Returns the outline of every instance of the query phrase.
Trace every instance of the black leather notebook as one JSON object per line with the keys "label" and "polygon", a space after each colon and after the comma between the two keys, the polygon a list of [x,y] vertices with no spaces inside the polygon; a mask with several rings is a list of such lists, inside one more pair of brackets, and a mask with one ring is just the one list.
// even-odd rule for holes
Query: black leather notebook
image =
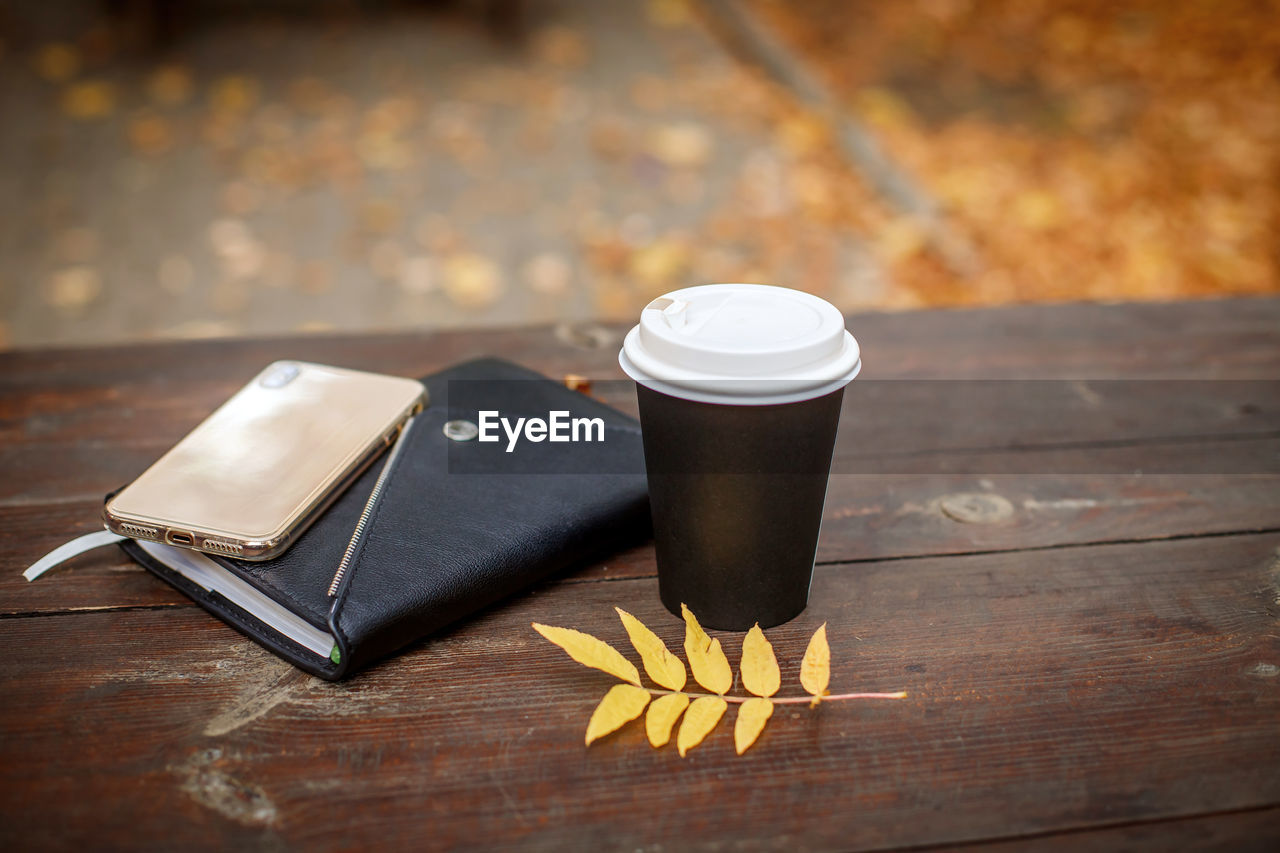
{"label": "black leather notebook", "polygon": [[[371,466],[285,554],[270,561],[250,562],[128,539],[121,546],[135,560],[265,647],[310,673],[333,681],[555,573],[641,540],[649,531],[649,517],[639,422],[608,406],[510,362],[484,358],[423,378],[429,393],[429,405],[408,426],[395,446]],[[520,417],[551,422],[553,435],[508,430]],[[484,420],[486,442],[470,435]]]}

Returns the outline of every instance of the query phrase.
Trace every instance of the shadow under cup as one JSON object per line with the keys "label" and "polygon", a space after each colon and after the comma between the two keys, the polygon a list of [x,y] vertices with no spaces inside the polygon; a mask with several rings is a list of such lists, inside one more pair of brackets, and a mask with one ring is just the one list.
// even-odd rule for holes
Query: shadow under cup
{"label": "shadow under cup", "polygon": [[677,616],[685,603],[705,627],[745,632],[758,622],[763,629],[791,620],[806,608],[844,389],[802,401],[771,405],[736,405],[699,402],[667,395],[638,383],[637,390],[654,531],[661,600]]}

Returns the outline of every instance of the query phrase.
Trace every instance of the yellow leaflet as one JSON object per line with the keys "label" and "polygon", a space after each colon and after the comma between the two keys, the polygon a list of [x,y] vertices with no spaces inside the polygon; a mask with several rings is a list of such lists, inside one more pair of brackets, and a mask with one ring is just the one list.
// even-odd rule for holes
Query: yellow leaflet
{"label": "yellow leaflet", "polygon": [[735,724],[734,733],[735,747],[738,755],[743,754],[757,739],[774,710],[774,704],[767,698],[752,698],[743,703],[740,707]]}
{"label": "yellow leaflet", "polygon": [[773,648],[757,624],[744,636],[740,669],[743,687],[749,692],[762,697],[773,696],[780,688],[780,672]]}
{"label": "yellow leaflet", "polygon": [[733,679],[732,670],[718,640],[711,639],[701,627],[693,613],[682,603],[682,613],[686,622],[686,633],[684,646],[694,678],[700,685],[713,693],[724,694],[731,688]]}
{"label": "yellow leaflet", "polygon": [[667,694],[655,699],[649,707],[645,722],[646,732],[651,745],[655,748],[661,747],[669,741],[672,729],[676,721],[689,705],[689,697],[684,694]]}
{"label": "yellow leaflet", "polygon": [[601,670],[638,686],[640,682],[638,670],[613,647],[593,636],[575,630],[532,623],[532,627],[545,638],[563,649],[576,661],[587,666]]}
{"label": "yellow leaflet", "polygon": [[816,697],[827,695],[830,676],[830,651],[826,635],[826,622],[816,631],[810,641],[801,664],[800,679],[803,686],[808,692]]}
{"label": "yellow leaflet", "polygon": [[593,713],[589,722],[584,742],[589,745],[595,740],[616,730],[637,717],[644,711],[649,702],[650,694],[644,689],[626,684],[617,684],[610,689]]}
{"label": "yellow leaflet", "polygon": [[663,687],[677,691],[682,690],[686,682],[686,671],[680,659],[671,654],[661,639],[630,613],[615,607],[635,649],[640,654],[646,672],[654,682]]}
{"label": "yellow leaflet", "polygon": [[697,745],[714,729],[727,709],[727,704],[721,697],[700,697],[693,701],[685,714],[677,736],[677,746],[680,756],[684,757],[689,750]]}

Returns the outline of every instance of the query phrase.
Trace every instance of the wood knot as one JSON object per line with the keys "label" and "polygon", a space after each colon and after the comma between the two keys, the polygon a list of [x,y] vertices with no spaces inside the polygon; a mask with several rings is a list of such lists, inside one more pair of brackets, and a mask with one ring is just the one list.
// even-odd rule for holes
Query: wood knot
{"label": "wood knot", "polygon": [[1012,516],[1014,509],[1010,501],[999,495],[980,493],[958,493],[942,497],[939,501],[939,508],[944,515],[958,522],[976,524],[989,524],[1002,521]]}

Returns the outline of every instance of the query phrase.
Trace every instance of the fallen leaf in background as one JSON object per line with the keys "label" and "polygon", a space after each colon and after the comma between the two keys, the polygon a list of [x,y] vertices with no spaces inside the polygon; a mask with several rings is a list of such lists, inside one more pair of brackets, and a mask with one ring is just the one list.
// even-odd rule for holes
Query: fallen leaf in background
{"label": "fallen leaf in background", "polygon": [[646,4],[646,13],[650,21],[658,26],[672,28],[689,25],[693,22],[692,14],[689,9],[687,0],[649,0]]}
{"label": "fallen leaf in background", "polygon": [[192,97],[194,86],[190,71],[183,66],[175,65],[167,65],[157,69],[148,77],[146,86],[149,97],[157,104],[165,106],[176,106],[188,102]]}
{"label": "fallen leaf in background", "polygon": [[587,62],[588,50],[585,40],[579,31],[567,26],[549,26],[534,35],[532,48],[534,56],[540,61],[564,69],[580,67]]}
{"label": "fallen leaf in background", "polygon": [[64,91],[61,103],[64,114],[73,119],[87,121],[107,118],[114,113],[116,106],[116,92],[113,85],[104,81],[84,81],[70,86]]}
{"label": "fallen leaf in background", "polygon": [[160,156],[171,150],[175,141],[171,125],[165,119],[155,116],[143,116],[131,120],[128,129],[128,136],[131,147],[144,156]]}
{"label": "fallen leaf in background", "polygon": [[569,292],[572,281],[572,269],[568,261],[561,253],[545,252],[533,257],[524,267],[524,278],[529,289],[542,295],[551,296],[560,296]]}
{"label": "fallen leaf in background", "polygon": [[37,52],[34,63],[36,72],[46,81],[60,83],[70,80],[78,73],[81,63],[79,51],[73,46],[65,43],[53,43],[44,46]]}
{"label": "fallen leaf in background", "polygon": [[1273,71],[1280,20],[1274,3],[1220,0],[1209,15],[1197,4],[1141,0],[1077,0],[1032,4],[1014,0],[967,3],[911,2],[868,4],[849,16],[845,0],[815,0],[802,4],[751,0],[750,5],[875,134],[885,150],[943,205],[947,224],[976,248],[980,269],[964,275],[946,267],[879,202],[855,209],[836,202],[838,218],[858,216],[895,286],[877,304],[900,302],[904,290],[925,305],[977,305],[1069,299],[1161,299],[1274,292],[1280,288],[1280,266],[1274,253],[1280,185],[1274,179],[1280,160],[1280,79]]}
{"label": "fallen leaf in background", "polygon": [[[156,55],[136,54],[97,13],[32,44],[9,33],[5,68],[34,87],[21,120],[6,122],[5,145],[48,177],[16,184],[11,207],[50,219],[7,259],[10,293],[30,302],[10,331],[16,345],[154,337],[206,302],[224,270],[198,254],[204,223],[219,216],[250,218],[269,256],[257,278],[279,291],[240,333],[291,329],[300,319],[286,300],[325,292],[304,309],[343,329],[412,328],[588,319],[629,321],[650,296],[697,281],[761,281],[809,289],[845,309],[1092,299],[1160,299],[1278,291],[1280,80],[1273,72],[1279,17],[1273,1],[1219,0],[1208,15],[1198,4],[1135,0],[989,1],[905,0],[847,11],[847,0],[792,3],[741,0],[834,95],[830,111],[806,108],[793,94],[732,57],[692,2],[648,0],[586,15],[571,3],[535,21],[536,51],[499,57],[480,39],[457,39],[441,63],[408,46],[449,44],[455,31],[414,15],[403,33],[384,33],[377,14],[354,10],[329,52],[306,53],[330,37],[248,16],[197,27]],[[115,210],[145,213],[157,239],[123,239],[122,225],[103,227],[113,269],[133,269],[143,293],[165,253],[183,250],[200,270],[189,300],[143,301],[126,276],[99,295],[100,322],[70,326],[49,305],[45,282],[53,269],[92,262],[60,257],[49,243],[69,221],[111,222]],[[943,218],[980,261],[974,272],[959,274],[938,259],[940,239],[880,196],[840,149],[841,113],[867,125],[880,145],[941,208]],[[417,223],[434,215],[448,221],[448,235],[422,252],[435,261],[404,265],[374,288],[364,263],[378,239],[397,240],[411,256]],[[452,296],[445,291],[445,259],[473,251],[487,254],[498,272],[456,276]],[[366,201],[401,210],[364,233]],[[612,55],[619,26],[637,31],[625,59]],[[637,242],[621,223],[638,214],[648,219],[647,238]],[[581,223],[594,218],[610,240],[589,239]],[[237,275],[256,265],[251,251],[233,265]],[[433,74],[404,77],[420,58]],[[272,254],[293,258],[274,274]]]}
{"label": "fallen leaf in background", "polygon": [[486,307],[497,301],[504,291],[501,268],[489,258],[474,254],[462,254],[449,257],[444,263],[442,287],[449,299],[462,308],[477,309]]}
{"label": "fallen leaf in background", "polygon": [[668,290],[688,266],[691,253],[688,246],[680,239],[673,237],[664,237],[634,252],[630,258],[629,269],[630,275],[648,292],[655,294]]}
{"label": "fallen leaf in background", "polygon": [[709,132],[702,126],[691,122],[669,124],[656,128],[649,133],[647,144],[648,153],[656,159],[668,166],[675,167],[702,167],[712,158],[714,146],[713,140]]}
{"label": "fallen leaf in background", "polygon": [[47,302],[55,308],[70,311],[78,311],[96,299],[102,291],[102,280],[97,270],[87,266],[74,266],[54,272],[49,280],[46,295]]}
{"label": "fallen leaf in background", "polygon": [[406,258],[402,264],[398,281],[398,285],[403,292],[413,295],[422,295],[432,292],[437,289],[439,285],[438,281],[439,275],[437,263],[431,257],[418,255]]}
{"label": "fallen leaf in background", "polygon": [[230,114],[242,114],[248,112],[258,101],[260,87],[257,81],[249,77],[241,75],[228,75],[215,80],[210,89],[210,107],[215,113]]}

